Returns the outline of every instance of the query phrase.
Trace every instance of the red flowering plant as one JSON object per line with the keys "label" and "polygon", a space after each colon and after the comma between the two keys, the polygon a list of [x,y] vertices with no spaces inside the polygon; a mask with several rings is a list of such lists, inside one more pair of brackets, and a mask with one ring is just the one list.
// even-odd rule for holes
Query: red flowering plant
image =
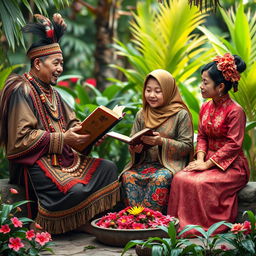
{"label": "red flowering plant", "polygon": [[101,218],[96,224],[97,226],[106,228],[119,229],[141,229],[156,228],[159,226],[168,226],[170,222],[176,222],[176,218],[169,216],[170,215],[164,216],[161,212],[152,210],[152,209],[141,207],[143,206],[136,206],[132,207],[130,206],[120,211],[113,213],[109,213]]}
{"label": "red flowering plant", "polygon": [[[39,256],[41,251],[48,251],[53,253],[52,249],[48,247],[52,244],[51,235],[47,232],[36,232],[35,230],[27,228],[27,225],[34,221],[30,219],[25,217],[14,217],[18,212],[22,211],[20,206],[30,201],[27,200],[21,201],[11,204],[3,202],[1,194],[0,195],[0,255],[17,256],[15,255],[32,256]],[[11,188],[10,193],[14,194],[18,194],[18,190]],[[38,229],[43,229],[37,224],[34,226]]]}
{"label": "red flowering plant", "polygon": [[[256,217],[252,211],[246,211],[243,215],[247,214],[248,216],[249,221],[247,220],[242,223],[237,223],[233,224],[229,223],[230,228],[230,232],[227,233],[219,236],[222,238],[231,245],[235,249],[231,250],[230,250],[230,255],[234,256],[239,255],[254,256],[256,255],[256,227],[255,229]],[[225,254],[225,255],[229,255],[229,254]]]}

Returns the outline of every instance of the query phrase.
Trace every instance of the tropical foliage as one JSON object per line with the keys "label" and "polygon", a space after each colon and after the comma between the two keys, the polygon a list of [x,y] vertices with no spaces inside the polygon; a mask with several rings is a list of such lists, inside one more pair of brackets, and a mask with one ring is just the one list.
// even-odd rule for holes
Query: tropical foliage
{"label": "tropical foliage", "polygon": [[[30,256],[37,256],[41,255],[41,252],[46,251],[53,253],[52,249],[48,247],[53,244],[51,241],[51,235],[47,232],[37,232],[33,229],[28,229],[27,225],[34,221],[25,217],[16,217],[17,214],[23,210],[19,207],[25,204],[30,201],[21,201],[13,203],[4,202],[0,193],[0,255],[17,256],[15,255]],[[10,191],[13,195],[20,193],[15,189],[11,187]],[[35,226],[42,229],[37,223]]]}
{"label": "tropical foliage", "polygon": [[[174,223],[170,222],[169,227],[158,226],[167,233],[168,238],[154,237],[149,237],[146,241],[140,240],[133,240],[127,243],[123,250],[122,255],[135,245],[141,245],[143,249],[144,246],[152,249],[152,256],[168,256],[188,255],[205,256],[238,256],[242,255],[251,256],[255,255],[256,249],[256,229],[255,225],[256,221],[256,216],[251,211],[247,211],[243,213],[247,215],[249,220],[247,220],[242,223],[237,223],[233,224],[222,221],[215,223],[206,230],[198,225],[187,225],[181,231],[177,233]],[[198,235],[194,235],[201,241],[200,245],[195,244],[190,240],[184,238],[185,233],[191,230],[196,231]],[[230,230],[224,234],[215,234],[218,228],[224,224]]]}
{"label": "tropical foliage", "polygon": [[191,110],[196,128],[198,122],[199,104],[191,86],[191,78],[195,71],[211,57],[211,50],[205,49],[206,37],[195,33],[196,28],[204,23],[206,14],[201,12],[195,7],[190,8],[185,0],[173,0],[167,1],[163,5],[151,6],[150,1],[146,1],[137,3],[136,13],[133,14],[134,19],[131,23],[132,42],[126,45],[118,40],[115,46],[119,55],[127,58],[132,69],[124,67],[114,66],[125,74],[127,79],[136,85],[136,89],[141,93],[141,89],[145,76],[151,71],[159,68],[167,70],[172,73],[175,78],[184,98]]}
{"label": "tropical foliage", "polygon": [[[24,15],[21,10],[22,10],[20,6],[24,6],[26,10],[28,10],[31,15],[33,15],[33,11],[28,0],[0,0],[0,18],[1,22],[0,29],[0,34],[4,34],[6,36],[8,43],[14,51],[16,46],[22,44],[24,47],[24,39],[20,28],[26,24]],[[39,0],[33,2],[40,13],[47,14],[47,9],[50,6],[49,1]],[[67,0],[53,0],[53,3],[57,9],[64,6],[70,2]]]}

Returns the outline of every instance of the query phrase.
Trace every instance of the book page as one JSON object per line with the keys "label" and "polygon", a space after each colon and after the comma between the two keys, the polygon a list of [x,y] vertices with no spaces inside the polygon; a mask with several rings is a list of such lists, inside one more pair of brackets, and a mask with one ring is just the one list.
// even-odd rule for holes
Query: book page
{"label": "book page", "polygon": [[125,135],[112,131],[110,132],[108,132],[107,135],[114,138],[118,139],[124,142],[129,143],[131,140],[131,138]]}
{"label": "book page", "polygon": [[123,115],[123,111],[125,107],[126,106],[120,106],[116,105],[113,109],[113,113],[114,112],[120,117],[124,116]]}
{"label": "book page", "polygon": [[143,135],[147,136],[151,136],[153,135],[153,131],[149,128],[144,128],[144,129],[134,134],[131,138],[131,140],[134,140],[139,137]]}

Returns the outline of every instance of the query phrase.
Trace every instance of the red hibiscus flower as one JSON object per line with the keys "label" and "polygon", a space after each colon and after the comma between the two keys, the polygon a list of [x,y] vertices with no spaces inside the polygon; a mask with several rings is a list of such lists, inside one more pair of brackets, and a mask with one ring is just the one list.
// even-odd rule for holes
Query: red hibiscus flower
{"label": "red hibiscus flower", "polygon": [[16,238],[12,237],[9,239],[9,245],[8,243],[9,248],[15,250],[13,251],[17,251],[21,248],[24,247],[24,244],[22,243],[20,238]]}
{"label": "red hibiscus flower", "polygon": [[10,232],[12,230],[8,227],[10,226],[6,224],[7,225],[2,225],[0,229],[0,233],[1,233],[5,234]]}
{"label": "red hibiscus flower", "polygon": [[45,232],[41,232],[43,233],[37,233],[36,236],[35,241],[37,242],[42,246],[46,244],[48,241],[49,243],[49,233]]}
{"label": "red hibiscus flower", "polygon": [[14,226],[15,227],[22,227],[23,225],[23,223],[16,217],[12,217],[14,218],[11,218],[12,223]]}
{"label": "red hibiscus flower", "polygon": [[28,230],[26,233],[26,238],[31,241],[35,236],[35,234],[34,230]]}

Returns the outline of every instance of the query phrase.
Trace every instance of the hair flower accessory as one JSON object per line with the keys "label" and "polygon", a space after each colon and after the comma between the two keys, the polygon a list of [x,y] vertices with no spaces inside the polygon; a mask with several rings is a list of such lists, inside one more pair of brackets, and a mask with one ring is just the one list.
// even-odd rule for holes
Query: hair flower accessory
{"label": "hair flower accessory", "polygon": [[223,76],[227,81],[236,82],[240,80],[240,75],[238,71],[237,70],[237,65],[236,67],[234,56],[229,53],[226,53],[222,56],[217,56],[212,60],[216,62],[217,62],[217,69],[222,72]]}

